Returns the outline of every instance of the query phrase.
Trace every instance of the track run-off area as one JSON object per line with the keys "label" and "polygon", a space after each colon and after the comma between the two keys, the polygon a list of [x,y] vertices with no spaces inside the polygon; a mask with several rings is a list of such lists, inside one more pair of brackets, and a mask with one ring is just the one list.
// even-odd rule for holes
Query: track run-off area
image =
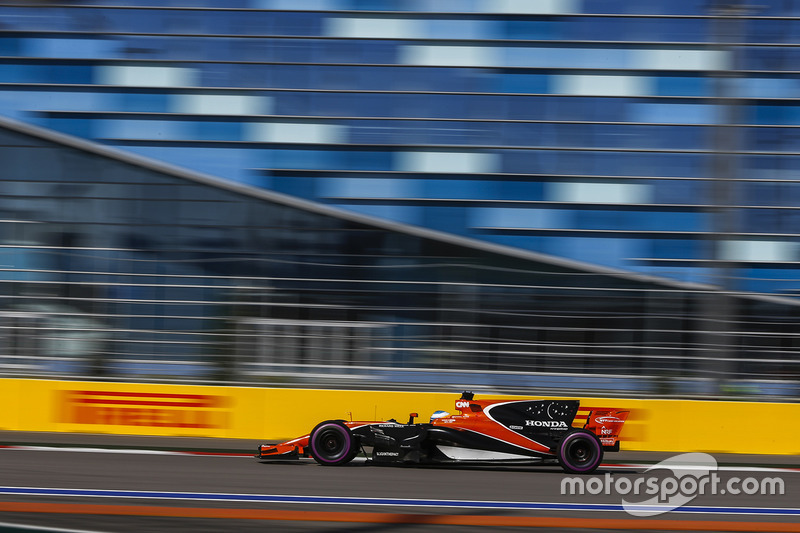
{"label": "track run-off area", "polygon": [[[687,478],[667,479],[671,471],[649,467],[675,454],[629,453],[607,454],[603,465],[593,476],[569,476],[556,466],[515,466],[391,467],[370,465],[359,459],[344,467],[323,467],[310,460],[281,463],[258,463],[251,455],[258,442],[243,443],[225,450],[188,446],[143,438],[122,445],[112,437],[93,437],[90,443],[0,442],[0,530],[111,532],[156,531],[262,531],[267,528],[283,531],[413,531],[529,530],[760,531],[800,531],[800,458],[783,456],[713,456],[720,463],[702,494],[663,493]],[[632,491],[638,482],[640,490],[651,484],[662,488],[662,501]],[[760,494],[760,489],[780,489],[780,493]],[[675,503],[683,504],[668,512],[658,512]],[[697,484],[690,480],[683,489],[697,489]]]}

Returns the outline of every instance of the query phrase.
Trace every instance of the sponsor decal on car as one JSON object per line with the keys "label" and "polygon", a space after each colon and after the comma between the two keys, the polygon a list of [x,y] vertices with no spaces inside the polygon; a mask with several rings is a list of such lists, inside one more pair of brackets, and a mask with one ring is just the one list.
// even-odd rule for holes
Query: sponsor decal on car
{"label": "sponsor decal on car", "polygon": [[624,422],[624,421],[614,416],[599,416],[595,418],[595,422],[599,424],[621,423]]}
{"label": "sponsor decal on car", "polygon": [[550,421],[536,420],[525,420],[525,425],[529,427],[547,427],[553,429],[567,429],[569,426],[564,421],[548,420]]}
{"label": "sponsor decal on car", "polygon": [[469,408],[469,402],[464,400],[460,400],[456,401],[455,406],[458,409],[465,409]]}

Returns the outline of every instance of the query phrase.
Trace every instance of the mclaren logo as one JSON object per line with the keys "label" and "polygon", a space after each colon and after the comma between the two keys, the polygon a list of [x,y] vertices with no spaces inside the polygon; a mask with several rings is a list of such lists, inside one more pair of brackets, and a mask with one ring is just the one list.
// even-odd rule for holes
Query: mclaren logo
{"label": "mclaren logo", "polygon": [[526,420],[524,424],[528,427],[544,427],[554,429],[564,428],[565,430],[569,426],[563,421],[557,421],[553,420],[549,421],[535,420]]}

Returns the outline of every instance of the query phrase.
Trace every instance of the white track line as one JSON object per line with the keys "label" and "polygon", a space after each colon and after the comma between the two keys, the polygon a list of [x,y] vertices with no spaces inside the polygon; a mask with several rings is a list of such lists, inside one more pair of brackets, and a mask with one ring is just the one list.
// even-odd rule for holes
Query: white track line
{"label": "white track line", "polygon": [[185,456],[235,457],[253,458],[253,454],[241,453],[225,453],[181,451],[161,450],[139,449],[115,448],[75,447],[39,446],[30,446],[23,445],[19,446],[2,446],[0,450],[40,451],[66,453],[100,453],[117,454],[150,455]]}
{"label": "white track line", "polygon": [[5,528],[26,530],[30,531],[48,533],[107,533],[102,531],[93,530],[73,529],[59,528],[48,526],[33,526],[29,525],[5,522],[0,522],[0,528],[5,529]]}

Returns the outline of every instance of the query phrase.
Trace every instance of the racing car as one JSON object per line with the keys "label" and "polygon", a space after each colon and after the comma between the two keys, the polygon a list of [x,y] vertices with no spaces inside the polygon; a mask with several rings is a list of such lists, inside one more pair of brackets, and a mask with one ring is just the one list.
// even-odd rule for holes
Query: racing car
{"label": "racing car", "polygon": [[435,411],[428,423],[414,423],[418,413],[411,413],[407,423],[399,423],[395,420],[365,422],[338,420],[327,420],[317,424],[309,434],[280,444],[266,444],[259,446],[255,457],[262,461],[297,459],[310,456],[319,464],[325,466],[346,465],[362,452],[372,464],[506,463],[558,464],[568,473],[587,474],[595,471],[601,462],[605,451],[619,451],[619,435],[630,411],[611,408],[581,407],[579,400],[476,400],[472,392],[464,392],[455,402],[456,416],[444,411]]}

